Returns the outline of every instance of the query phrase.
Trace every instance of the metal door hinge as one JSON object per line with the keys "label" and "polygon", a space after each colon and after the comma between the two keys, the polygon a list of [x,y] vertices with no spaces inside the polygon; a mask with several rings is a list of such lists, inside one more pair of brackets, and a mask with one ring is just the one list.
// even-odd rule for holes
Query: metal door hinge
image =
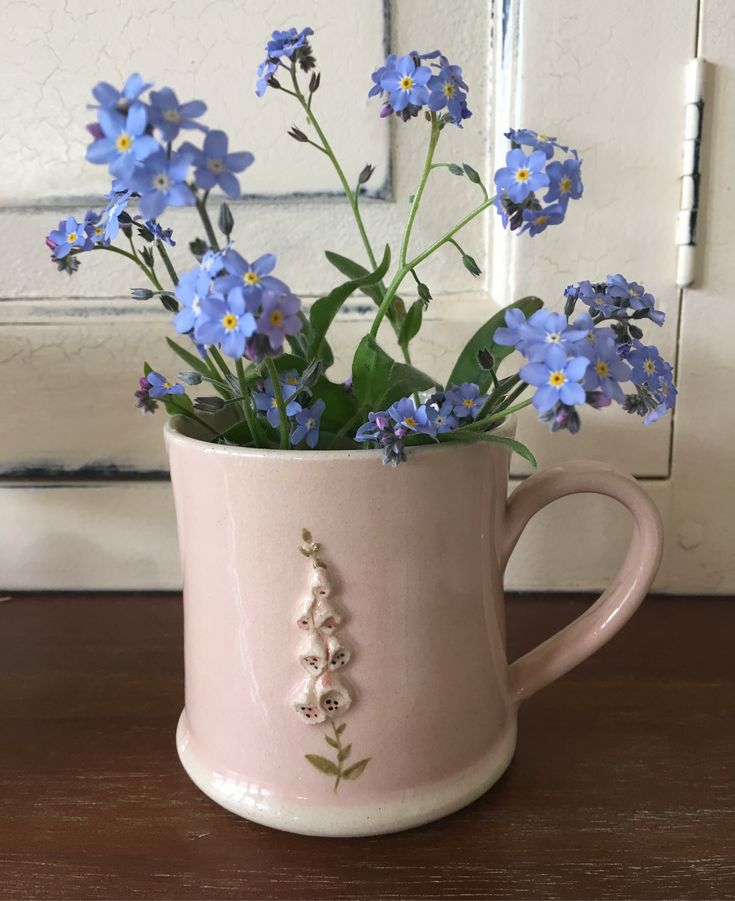
{"label": "metal door hinge", "polygon": [[699,207],[701,164],[701,148],[707,63],[701,57],[688,61],[685,72],[685,110],[681,178],[681,198],[676,230],[677,260],[676,282],[678,287],[688,287],[694,282],[695,268],[697,222]]}

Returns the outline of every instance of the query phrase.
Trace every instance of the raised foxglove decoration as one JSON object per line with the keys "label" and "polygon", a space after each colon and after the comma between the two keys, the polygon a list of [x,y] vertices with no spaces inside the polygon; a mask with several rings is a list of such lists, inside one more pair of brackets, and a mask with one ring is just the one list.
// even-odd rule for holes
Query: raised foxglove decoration
{"label": "raised foxglove decoration", "polygon": [[325,742],[335,753],[334,760],[315,754],[306,754],[305,758],[319,771],[335,778],[334,789],[336,793],[342,779],[355,780],[365,770],[370,758],[348,763],[352,750],[352,744],[342,744],[342,735],[346,728],[346,723],[337,724],[336,720],[342,717],[352,705],[353,699],[346,683],[337,673],[350,662],[351,650],[340,638],[336,631],[343,621],[332,605],[332,588],[326,563],[318,555],[320,548],[307,528],[302,534],[304,544],[300,548],[301,553],[312,562],[308,595],[302,602],[297,624],[307,634],[299,659],[309,676],[301,685],[293,705],[296,712],[305,723],[314,724],[329,722],[331,734],[324,734]]}
{"label": "raised foxglove decoration", "polygon": [[[257,72],[256,92],[265,102],[290,101],[307,118],[307,132],[295,126],[288,132],[295,140],[330,159],[344,192],[364,248],[364,259],[356,262],[330,250],[326,258],[346,280],[306,308],[278,274],[276,254],[236,243],[232,211],[226,202],[220,205],[216,229],[209,214],[209,198],[218,191],[235,201],[255,159],[247,150],[231,146],[225,131],[207,126],[202,100],[180,100],[171,87],[156,88],[134,73],[120,89],[102,81],[92,89],[97,112],[86,157],[91,164],[107,166],[112,180],[104,208],[64,219],[45,239],[59,270],[74,275],[83,254],[100,251],[126,257],[149,284],[131,289],[133,298],[144,303],[157,298],[170,313],[178,340],[167,340],[187,368],[172,378],[146,364],[135,395],[141,411],[152,413],[159,405],[196,423],[199,436],[214,443],[247,447],[310,450],[382,448],[385,463],[400,464],[411,446],[454,441],[498,441],[535,464],[533,454],[513,438],[495,433],[498,425],[512,413],[531,404],[553,430],[579,431],[581,410],[617,404],[651,424],[673,407],[676,395],[672,368],[644,338],[642,325],[664,323],[651,292],[620,273],[556,287],[564,312],[548,311],[537,297],[525,297],[495,314],[470,338],[446,381],[412,366],[411,348],[433,294],[422,276],[422,264],[437,251],[455,253],[471,277],[481,274],[478,264],[459,240],[464,227],[487,211],[495,211],[509,231],[532,238],[562,223],[584,191],[579,153],[552,137],[527,129],[508,129],[509,150],[490,187],[470,164],[435,161],[445,129],[472,124],[463,69],[438,50],[392,55],[365,82],[365,91],[376,101],[375,114],[425,131],[426,151],[397,250],[369,235],[360,210],[361,195],[374,167],[342,166],[318,117],[320,77],[312,47],[313,29],[274,31]],[[439,238],[419,250],[410,241],[429,179],[458,178],[480,197],[457,222],[444,224]],[[334,358],[328,339],[329,329],[347,298],[360,290],[376,304],[376,313],[354,353],[350,378],[344,385],[328,378]],[[187,271],[177,272],[167,250],[176,242],[164,218],[169,207],[194,207],[206,237],[189,236],[194,263]],[[395,359],[379,345],[379,330],[385,323],[394,330],[403,359]],[[527,362],[501,374],[501,363],[517,349]],[[349,694],[332,683],[327,695],[349,704]],[[318,652],[304,656],[305,668],[322,665]],[[337,680],[328,667],[317,679]]]}

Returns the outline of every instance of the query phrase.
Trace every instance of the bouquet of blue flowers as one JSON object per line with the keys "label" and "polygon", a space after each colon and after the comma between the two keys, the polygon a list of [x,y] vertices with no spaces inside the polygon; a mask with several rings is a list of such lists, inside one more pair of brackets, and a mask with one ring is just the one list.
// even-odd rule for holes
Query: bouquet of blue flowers
{"label": "bouquet of blue flowers", "polygon": [[[58,269],[73,275],[84,252],[103,251],[125,256],[146,276],[150,286],[131,291],[136,300],[160,299],[181,339],[167,342],[187,367],[174,380],[146,365],[135,397],[142,412],[154,412],[160,401],[169,412],[196,421],[199,435],[211,441],[247,447],[329,449],[381,447],[386,463],[399,464],[411,445],[450,441],[498,441],[535,463],[528,448],[495,430],[508,415],[531,404],[553,430],[579,431],[581,407],[603,408],[614,402],[650,424],[674,406],[673,370],[654,346],[643,343],[643,320],[662,326],[664,316],[643,286],[618,274],[565,287],[563,313],[546,310],[536,296],[520,299],[482,325],[462,351],[445,385],[412,365],[411,346],[432,296],[421,276],[421,264],[444,245],[454,246],[473,277],[481,272],[455,236],[483,212],[494,209],[508,230],[533,237],[565,220],[570,202],[583,196],[579,154],[552,137],[524,128],[506,132],[511,147],[490,191],[476,170],[466,164],[435,162],[435,151],[447,126],[462,127],[471,116],[462,70],[438,51],[389,56],[373,74],[369,96],[380,99],[379,117],[394,117],[427,131],[427,151],[397,252],[375,250],[360,213],[360,197],[374,170],[368,164],[351,180],[336,157],[316,112],[320,80],[311,43],[313,29],[274,31],[257,72],[256,94],[281,93],[302,109],[311,133],[292,127],[290,136],[326,155],[333,166],[352,211],[366,256],[361,263],[329,251],[325,256],[346,280],[306,308],[275,272],[276,256],[268,253],[250,262],[234,248],[232,209],[222,201],[214,228],[207,203],[216,189],[233,201],[241,196],[239,177],[255,160],[249,151],[231,151],[226,133],[201,123],[207,106],[199,99],[182,103],[169,86],[156,90],[134,73],[120,90],[103,81],[93,88],[97,114],[86,159],[109,168],[112,182],[105,209],[65,220],[45,238]],[[469,182],[482,200],[432,244],[417,253],[409,252],[411,235],[429,177],[439,169]],[[334,361],[328,331],[348,297],[359,290],[376,304],[375,318],[354,352],[351,377],[345,384],[331,381],[327,372]],[[160,219],[171,206],[195,206],[207,238],[189,243],[196,264],[185,272],[176,272],[167,250],[175,240]],[[377,342],[384,319],[394,329],[403,359],[395,360]],[[501,374],[501,364],[516,349],[527,361],[516,371]],[[398,294],[408,279],[416,298],[408,305]],[[194,386],[209,386],[210,391],[187,393]],[[181,140],[183,131],[198,140]]]}

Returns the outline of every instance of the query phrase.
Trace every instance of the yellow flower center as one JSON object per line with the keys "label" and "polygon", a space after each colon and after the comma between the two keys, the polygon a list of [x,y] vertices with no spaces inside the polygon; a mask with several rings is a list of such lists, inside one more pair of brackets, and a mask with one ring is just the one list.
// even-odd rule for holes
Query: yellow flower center
{"label": "yellow flower center", "polygon": [[270,314],[269,319],[270,324],[275,327],[278,327],[282,325],[284,320],[284,316],[282,311],[278,309],[274,309]]}
{"label": "yellow flower center", "polygon": [[522,167],[517,170],[516,175],[516,180],[520,182],[527,182],[530,176],[530,172],[526,167]]}
{"label": "yellow flower center", "polygon": [[547,342],[554,343],[559,343],[561,339],[561,335],[558,333],[547,333]]}
{"label": "yellow flower center", "polygon": [[549,136],[545,134],[539,134],[538,137],[541,141],[545,142],[550,140]]}
{"label": "yellow flower center", "polygon": [[154,177],[153,181],[153,185],[157,190],[162,191],[166,191],[170,186],[170,180],[167,175],[163,173],[160,173]]}
{"label": "yellow flower center", "polygon": [[227,313],[222,320],[222,325],[224,326],[225,330],[229,332],[234,330],[237,326],[238,320],[237,316],[231,313]]}
{"label": "yellow flower center", "polygon": [[165,121],[173,123],[179,123],[181,120],[181,114],[178,110],[172,109],[168,109],[163,112],[163,117]]}
{"label": "yellow flower center", "polygon": [[603,377],[607,377],[609,373],[609,367],[607,363],[602,360],[598,360],[595,367],[596,372],[598,376]]}
{"label": "yellow flower center", "polygon": [[300,383],[300,379],[295,376],[291,376],[284,379],[285,383],[289,385],[296,386]]}
{"label": "yellow flower center", "polygon": [[260,282],[260,276],[256,273],[252,271],[247,271],[243,276],[243,280],[246,284],[250,285],[254,285]]}
{"label": "yellow flower center", "polygon": [[172,388],[173,386],[173,384],[169,381],[164,381],[163,386],[167,390]]}
{"label": "yellow flower center", "polygon": [[446,83],[443,87],[443,93],[448,97],[452,97],[455,93],[455,86],[451,83]]}
{"label": "yellow flower center", "polygon": [[98,236],[104,233],[104,227],[102,226],[99,226],[95,227],[94,232],[95,236]]}
{"label": "yellow flower center", "polygon": [[566,194],[571,190],[572,182],[570,178],[565,176],[561,179],[560,184],[560,189],[561,193]]}
{"label": "yellow flower center", "polygon": [[565,374],[561,371],[555,371],[550,374],[549,379],[549,384],[554,387],[560,387],[567,381]]}
{"label": "yellow flower center", "polygon": [[654,361],[648,359],[644,361],[643,368],[649,375],[654,373],[656,368]]}
{"label": "yellow flower center", "polygon": [[72,232],[68,234],[68,240],[71,244],[72,243],[76,241],[78,236],[76,232]]}
{"label": "yellow flower center", "polygon": [[223,161],[218,159],[209,159],[207,162],[207,167],[211,172],[215,174],[219,174],[223,172],[225,168]]}
{"label": "yellow flower center", "polygon": [[463,405],[471,410],[474,406],[474,400],[470,398],[467,398],[463,399]]}
{"label": "yellow flower center", "polygon": [[416,426],[417,424],[416,420],[413,417],[409,416],[405,418],[405,423],[407,427],[411,428]]}
{"label": "yellow flower center", "polygon": [[316,419],[311,418],[309,419],[308,419],[306,424],[307,426],[307,430],[311,431],[317,427],[317,423]]}
{"label": "yellow flower center", "polygon": [[132,147],[133,141],[131,136],[123,133],[118,136],[116,140],[116,146],[118,151],[122,153],[126,153],[130,151]]}
{"label": "yellow flower center", "polygon": [[400,82],[400,86],[402,89],[407,91],[410,90],[413,85],[413,79],[409,76],[404,76]]}

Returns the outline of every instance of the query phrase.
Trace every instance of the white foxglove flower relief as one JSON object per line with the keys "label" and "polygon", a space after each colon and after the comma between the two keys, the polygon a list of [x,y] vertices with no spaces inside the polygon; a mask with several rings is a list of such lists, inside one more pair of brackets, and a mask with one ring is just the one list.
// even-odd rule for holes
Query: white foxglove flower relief
{"label": "white foxglove flower relief", "polygon": [[316,725],[329,722],[333,733],[324,735],[326,743],[335,752],[336,760],[316,754],[305,754],[306,759],[319,771],[334,778],[335,792],[343,780],[351,781],[362,775],[371,758],[365,758],[354,763],[347,763],[352,751],[352,743],[342,745],[342,736],[346,728],[346,722],[336,723],[352,706],[353,700],[348,684],[335,673],[348,665],[352,656],[351,648],[342,641],[337,631],[343,619],[330,599],[333,591],[326,563],[317,554],[321,546],[312,540],[310,532],[304,528],[302,536],[305,543],[299,551],[312,562],[309,583],[309,594],[300,601],[300,612],[295,624],[306,634],[299,652],[299,661],[309,677],[300,686],[292,707],[305,724]]}

